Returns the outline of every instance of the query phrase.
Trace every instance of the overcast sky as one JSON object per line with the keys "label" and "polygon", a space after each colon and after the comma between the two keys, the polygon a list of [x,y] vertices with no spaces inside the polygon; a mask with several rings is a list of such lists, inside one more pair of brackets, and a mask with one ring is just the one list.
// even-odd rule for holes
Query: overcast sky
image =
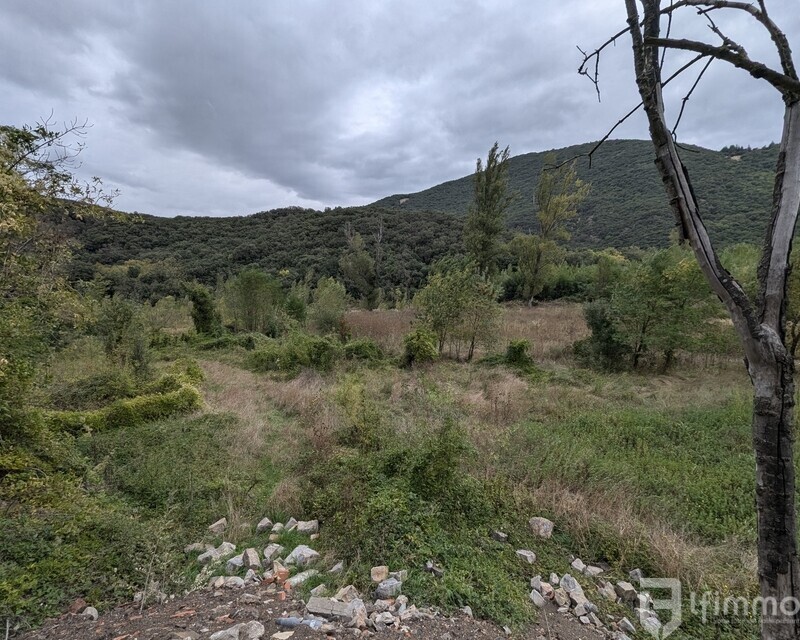
{"label": "overcast sky", "polygon": [[[602,61],[603,101],[598,104],[592,85],[575,73],[581,58],[575,45],[591,49],[624,25],[623,0],[138,0],[134,3],[103,0],[3,0],[0,6],[0,90],[3,122],[13,124],[32,123],[52,112],[58,120],[88,119],[92,124],[79,173],[97,176],[121,191],[116,208],[162,215],[238,215],[289,205],[316,207],[363,204],[394,193],[413,192],[469,173],[495,140],[510,147],[513,155],[595,140],[637,102],[628,41],[624,39]],[[780,138],[782,104],[775,90],[722,63],[715,63],[691,100],[679,134],[683,141],[716,148],[729,144],[760,146]],[[758,24],[744,15],[718,23],[747,47],[751,57],[772,63],[775,57]],[[800,55],[800,0],[773,0],[768,6]],[[690,9],[674,32],[716,40]],[[614,136],[644,138],[647,134],[644,116],[637,115]],[[694,79],[688,76],[669,93],[676,103]]]}

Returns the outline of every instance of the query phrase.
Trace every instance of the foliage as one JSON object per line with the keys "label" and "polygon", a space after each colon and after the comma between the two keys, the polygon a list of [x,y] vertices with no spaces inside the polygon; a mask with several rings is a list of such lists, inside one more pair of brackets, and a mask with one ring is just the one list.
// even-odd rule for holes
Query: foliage
{"label": "foliage", "polygon": [[72,409],[84,410],[89,409],[96,409],[119,399],[133,397],[136,393],[136,387],[132,378],[126,371],[116,368],[73,380],[59,380],[53,383],[47,390],[50,403],[54,408],[63,410]]}
{"label": "foliage", "polygon": [[312,303],[309,310],[309,319],[316,330],[322,333],[331,333],[339,330],[347,307],[347,295],[344,286],[333,278],[321,278],[312,294]]}
{"label": "foliage", "polygon": [[344,345],[343,350],[345,358],[353,360],[361,360],[369,362],[376,362],[383,359],[384,355],[382,349],[372,340],[367,338],[363,338],[348,342]]}
{"label": "foliage", "polygon": [[353,232],[348,228],[348,247],[340,259],[339,266],[345,282],[349,284],[352,289],[365,304],[368,309],[373,309],[378,305],[381,291],[378,282],[378,269],[376,260],[368,251],[361,235]]}
{"label": "foliage", "polygon": [[221,319],[216,307],[212,292],[206,287],[200,284],[196,284],[187,288],[187,295],[192,304],[191,316],[196,332],[201,335],[211,336],[216,335],[221,331]]}
{"label": "foliage", "polygon": [[439,353],[437,347],[437,335],[425,327],[418,327],[405,336],[403,341],[404,349],[403,361],[406,366],[411,366],[415,364],[423,364],[437,360]]}
{"label": "foliage", "polygon": [[275,338],[279,332],[278,315],[283,303],[284,294],[280,283],[258,268],[247,268],[226,282],[223,297],[227,314],[236,331],[260,332]]}
{"label": "foliage", "polygon": [[508,364],[518,366],[525,366],[531,364],[532,360],[529,352],[530,348],[530,344],[528,340],[520,339],[515,340],[511,340],[507,346],[505,358]]}
{"label": "foliage", "polygon": [[295,375],[304,367],[312,368],[321,371],[329,371],[342,353],[343,347],[329,337],[313,336],[297,332],[278,340],[272,340],[250,353],[247,359],[249,367],[255,371],[264,372],[280,372]]}
{"label": "foliage", "polygon": [[607,300],[597,300],[584,305],[584,312],[586,321],[591,333],[589,337],[575,343],[574,350],[579,359],[590,365],[613,370],[622,369],[629,361],[631,347],[618,332],[615,326],[609,304]]}
{"label": "foliage", "polygon": [[496,141],[488,153],[485,167],[479,157],[477,161],[473,182],[474,194],[464,226],[464,245],[467,255],[476,265],[479,272],[484,275],[493,274],[497,267],[497,257],[500,252],[500,237],[506,227],[505,213],[513,199],[508,193],[508,169],[509,147],[500,151]]}
{"label": "foliage", "polygon": [[546,164],[538,181],[535,194],[536,215],[538,234],[517,234],[512,240],[509,247],[516,260],[516,264],[522,279],[522,295],[532,304],[533,299],[540,294],[548,280],[552,279],[556,265],[564,259],[564,251],[560,244],[570,237],[565,225],[577,215],[578,208],[586,198],[590,190],[588,185],[578,179],[574,162],[555,166],[556,156],[552,154],[545,159]]}
{"label": "foliage", "polygon": [[471,360],[477,342],[488,343],[496,333],[494,329],[499,318],[500,308],[496,301],[497,293],[493,285],[478,273],[472,264],[463,265],[455,264],[440,264],[440,268],[429,277],[426,287],[417,293],[414,299],[414,305],[418,309],[421,323],[436,334],[439,353],[443,353],[445,346],[449,344],[452,350],[454,346],[456,358],[460,355],[462,349],[466,344],[467,360]]}

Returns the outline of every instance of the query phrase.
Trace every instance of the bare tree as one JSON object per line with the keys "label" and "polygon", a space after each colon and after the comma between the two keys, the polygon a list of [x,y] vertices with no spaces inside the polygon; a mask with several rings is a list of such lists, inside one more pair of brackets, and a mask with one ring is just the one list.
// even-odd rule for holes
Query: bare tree
{"label": "bare tree", "polygon": [[[746,367],[754,388],[752,431],[756,462],[756,495],[758,530],[758,573],[761,595],[767,605],[762,609],[761,638],[773,640],[800,638],[800,617],[795,606],[785,606],[800,599],[800,570],[797,556],[794,453],[794,361],[786,333],[787,282],[790,270],[790,252],[800,204],[800,84],[787,37],[768,14],[765,0],[752,3],[729,0],[673,0],[665,7],[660,0],[625,0],[628,26],[591,53],[585,53],[580,71],[597,85],[599,57],[604,49],[626,34],[631,37],[637,86],[648,121],[658,167],[683,240],[689,243],[708,282],[727,308],[744,349]],[[706,59],[697,81],[713,61],[725,61],[772,85],[785,103],[784,125],[776,171],[772,207],[758,271],[759,292],[752,301],[741,286],[721,264],[702,219],[698,201],[665,114],[662,74],[664,55],[669,50],[691,51],[698,55],[687,66]],[[745,48],[725,35],[712,17],[721,11],[746,13],[766,30],[778,54],[780,69],[752,59]],[[695,9],[721,43],[671,38],[672,14],[688,8]],[[663,20],[667,22],[666,35],[660,34]]]}

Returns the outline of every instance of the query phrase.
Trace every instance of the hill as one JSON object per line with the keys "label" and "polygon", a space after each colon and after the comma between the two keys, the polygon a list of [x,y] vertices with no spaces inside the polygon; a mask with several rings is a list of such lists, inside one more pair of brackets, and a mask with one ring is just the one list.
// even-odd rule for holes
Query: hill
{"label": "hill", "polygon": [[[346,245],[344,229],[349,224],[372,244],[376,231],[382,227],[383,275],[388,288],[415,289],[423,282],[430,264],[461,246],[462,219],[472,199],[472,175],[415,193],[390,196],[365,207],[337,208],[320,211],[292,207],[244,216],[219,218],[183,216],[164,218],[146,215],[122,216],[125,220],[75,222],[69,232],[79,240],[72,272],[75,279],[92,279],[98,265],[117,265],[141,260],[148,273],[133,276],[142,282],[142,298],[169,294],[186,278],[213,284],[218,276],[234,273],[251,264],[275,273],[283,271],[289,283],[312,272],[314,277],[339,275],[338,261]],[[586,157],[578,160],[579,176],[592,184],[592,191],[572,225],[572,248],[641,247],[666,245],[673,222],[653,162],[650,142],[618,139],[602,145],[590,168]],[[713,237],[723,246],[739,242],[760,242],[770,205],[776,146],[753,150],[730,148],[722,152],[692,147],[684,154]],[[526,154],[510,158],[510,188],[518,195],[509,212],[509,228],[528,231],[533,227],[533,195],[547,152]],[[558,159],[568,159],[591,150],[591,143],[557,150]]]}
{"label": "hill", "polygon": [[[572,224],[572,245],[576,248],[593,248],[639,246],[662,246],[667,244],[673,221],[653,160],[652,145],[648,140],[609,140],[596,152],[590,168],[587,157],[577,159],[578,177],[592,184],[592,190]],[[724,245],[745,241],[760,242],[771,202],[777,144],[753,150],[730,147],[722,152],[696,147],[687,147],[683,157],[704,210],[704,216],[713,239]],[[535,228],[533,198],[538,177],[549,153],[555,153],[559,162],[590,152],[593,142],[547,152],[530,153],[512,157],[509,166],[509,185],[518,196],[508,212],[509,227],[526,231]],[[396,194],[377,201],[374,206],[408,211],[437,211],[465,215],[472,198],[472,176],[465,176],[416,193]]]}

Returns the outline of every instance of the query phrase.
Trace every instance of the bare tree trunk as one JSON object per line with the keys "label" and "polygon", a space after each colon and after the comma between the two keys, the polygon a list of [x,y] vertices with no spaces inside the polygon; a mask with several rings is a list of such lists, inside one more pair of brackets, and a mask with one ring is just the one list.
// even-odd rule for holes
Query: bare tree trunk
{"label": "bare tree trunk", "polygon": [[[791,246],[800,207],[800,86],[785,36],[770,20],[763,0],[759,5],[725,2],[679,2],[662,11],[660,0],[641,0],[645,19],[639,17],[636,0],[625,0],[633,46],[637,85],[648,120],[658,168],[683,239],[690,243],[701,269],[712,288],[728,309],[742,344],[749,374],[755,390],[752,429],[755,455],[758,534],[758,571],[761,595],[764,600],[761,627],[762,640],[786,640],[800,637],[800,569],[797,553],[794,452],[794,361],[786,342],[786,296]],[[700,215],[698,202],[665,118],[659,53],[664,48],[691,50],[732,63],[749,71],[755,77],[765,79],[780,91],[786,105],[784,128],[776,173],[773,205],[758,273],[760,294],[755,305],[719,260]],[[748,11],[765,25],[777,47],[784,73],[773,71],[750,60],[739,45],[730,41],[718,49],[701,42],[661,38],[659,32],[662,13],[676,10],[681,4],[724,7]]]}
{"label": "bare tree trunk", "polygon": [[750,368],[755,388],[753,423],[753,442],[756,460],[756,500],[758,516],[758,570],[761,596],[764,602],[762,613],[762,639],[781,640],[800,637],[800,621],[796,615],[800,570],[798,560],[796,530],[794,446],[794,391],[792,358],[785,352],[769,367]]}

